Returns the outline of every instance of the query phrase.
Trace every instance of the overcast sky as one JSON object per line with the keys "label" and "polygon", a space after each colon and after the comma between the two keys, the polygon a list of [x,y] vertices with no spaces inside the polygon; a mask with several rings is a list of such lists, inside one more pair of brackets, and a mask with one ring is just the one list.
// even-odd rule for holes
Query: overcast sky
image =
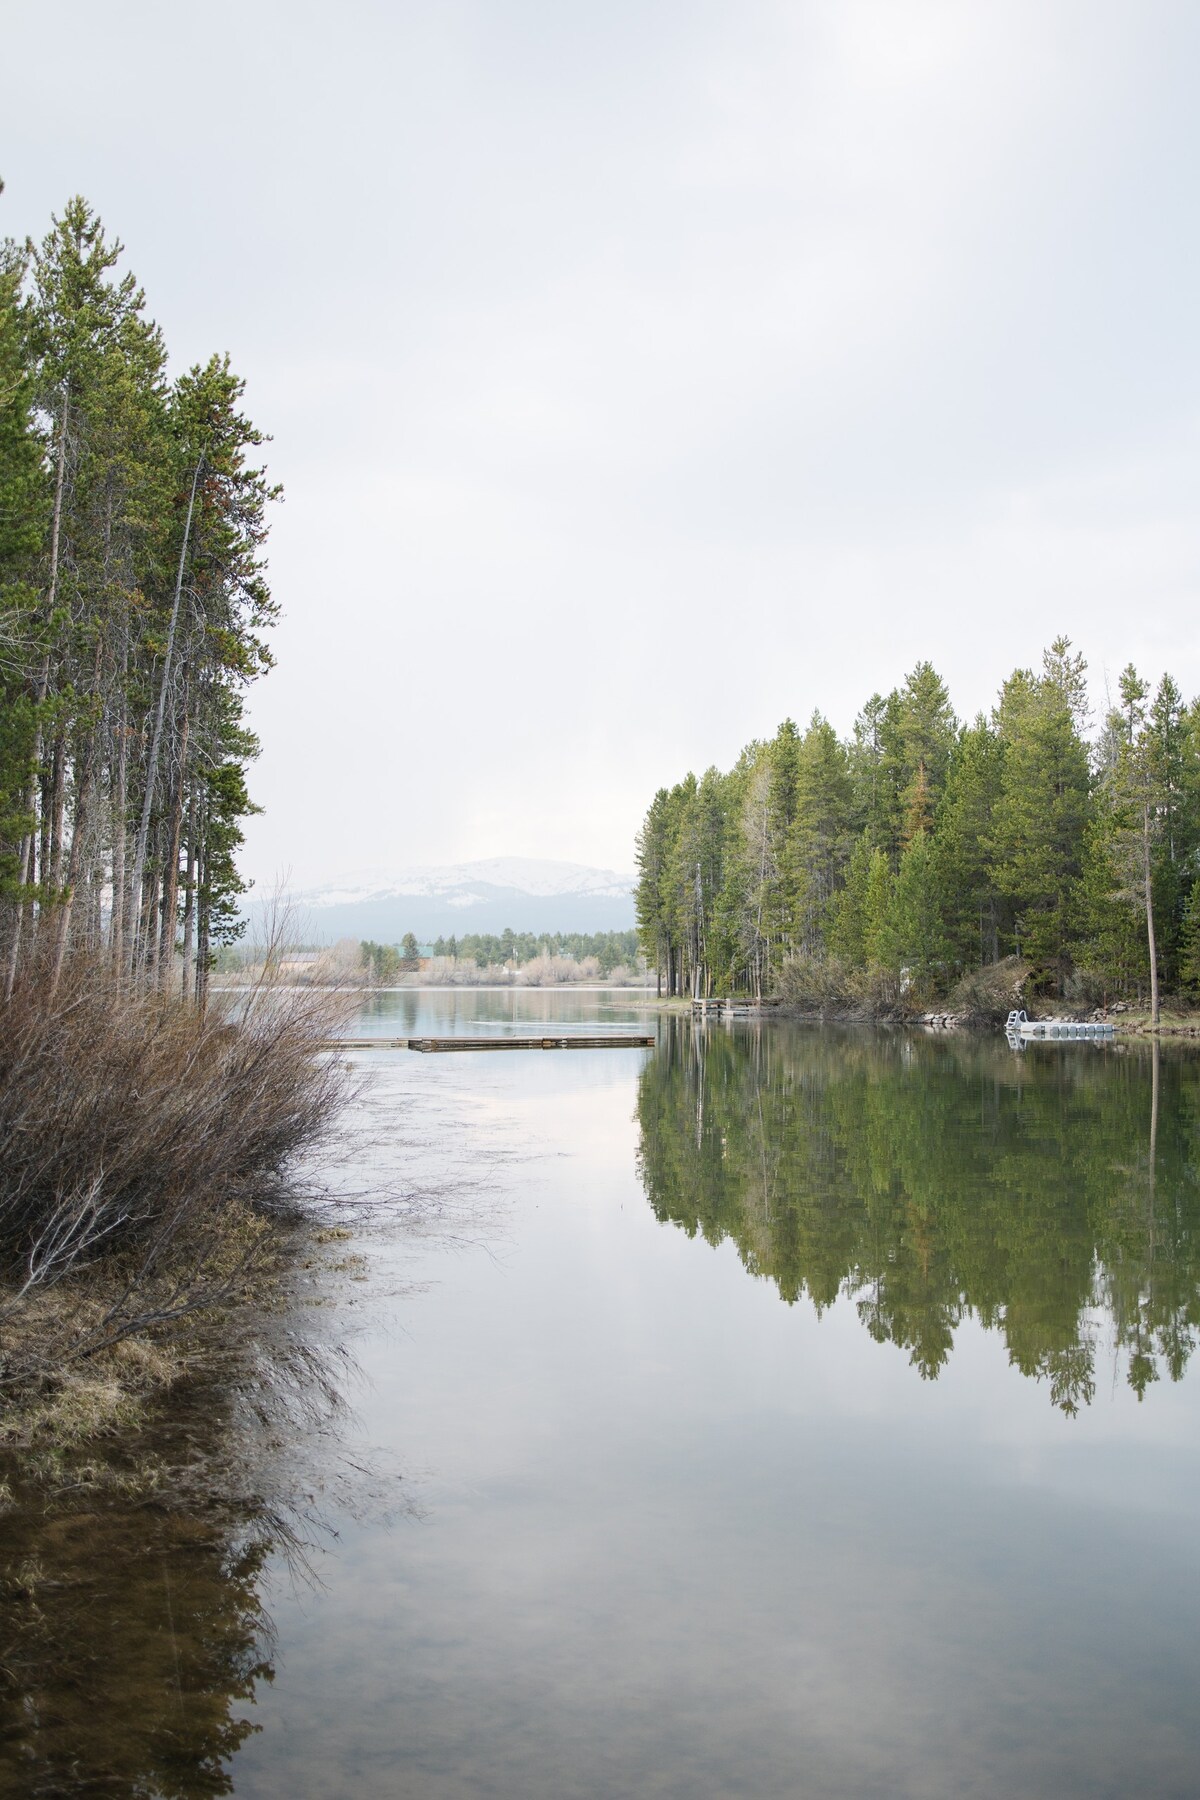
{"label": "overcast sky", "polygon": [[1198,106],[1200,6],[1145,0],[738,0],[479,0],[171,5],[45,0],[6,10],[2,229],[39,235],[70,192],[83,191],[123,241],[178,365],[228,349],[287,492],[271,536],[279,666],[254,694],[251,717],[263,740],[246,864],[261,883],[288,868],[300,883],[353,870],[522,853],[628,868],[635,831],[652,791],[819,707],[845,732],[865,698],[932,658],[963,715],[989,704],[1001,678],[1063,630],[1088,654],[1098,694],[1127,660],[1200,690]]}

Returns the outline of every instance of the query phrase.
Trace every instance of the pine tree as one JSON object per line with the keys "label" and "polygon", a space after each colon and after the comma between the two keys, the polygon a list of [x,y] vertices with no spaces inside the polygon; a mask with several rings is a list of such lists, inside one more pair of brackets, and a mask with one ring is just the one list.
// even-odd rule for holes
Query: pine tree
{"label": "pine tree", "polygon": [[989,856],[993,827],[993,814],[1002,786],[1003,742],[980,715],[972,726],[963,728],[949,768],[936,823],[936,836],[944,885],[945,921],[950,958],[959,971],[998,961],[1005,919]]}
{"label": "pine tree", "polygon": [[871,853],[866,882],[863,916],[863,950],[867,965],[894,971],[898,970],[899,960],[893,930],[893,899],[894,881],[885,852],[877,847]]}
{"label": "pine tree", "polygon": [[1200,997],[1200,876],[1192,882],[1185,905],[1180,940],[1180,979],[1186,991],[1194,996]]}
{"label": "pine tree", "polygon": [[848,826],[851,802],[851,782],[847,754],[829,723],[816,712],[796,750],[796,801],[787,861],[791,887],[795,946],[811,956],[822,951],[830,908],[841,881],[849,857],[850,837]]}
{"label": "pine tree", "polygon": [[1012,908],[1015,950],[1034,963],[1061,993],[1072,964],[1072,944],[1078,929],[1079,886],[1090,803],[1090,778],[1086,748],[1078,734],[1070,706],[1056,684],[1036,681],[1019,670],[1004,687],[996,721],[1005,747],[1000,787],[993,811],[989,869],[998,892]]}
{"label": "pine tree", "polygon": [[891,900],[888,933],[891,958],[907,975],[914,993],[928,999],[944,981],[950,958],[950,948],[941,913],[942,872],[934,842],[928,834],[920,831],[904,849]]}
{"label": "pine tree", "polygon": [[245,767],[258,748],[242,719],[244,687],[271,665],[264,634],[276,611],[262,571],[267,507],[275,495],[251,453],[264,440],[240,411],[242,385],[221,357],[166,386],[166,349],[133,275],[118,272],[122,251],[85,201],[74,198],[37,247],[0,254],[0,385],[6,401],[0,420],[0,884],[7,988],[23,960],[49,949],[52,986],[69,946],[105,947],[118,966],[152,980],[173,973],[182,911],[184,984],[202,998],[212,948],[239,932],[235,855],[249,803]]}
{"label": "pine tree", "polygon": [[1146,963],[1149,979],[1152,1025],[1159,1020],[1159,975],[1154,898],[1156,867],[1164,835],[1163,822],[1167,796],[1162,748],[1147,718],[1148,685],[1130,663],[1121,674],[1120,689],[1125,737],[1114,774],[1105,787],[1112,817],[1107,852],[1118,883],[1114,893],[1143,916],[1146,938]]}
{"label": "pine tree", "polygon": [[37,710],[28,686],[35,652],[30,626],[36,601],[35,562],[43,536],[48,499],[43,468],[42,445],[33,422],[34,394],[32,369],[20,299],[25,260],[12,244],[0,244],[0,948],[6,980],[11,946],[3,941],[3,929],[14,930],[24,874],[23,847],[33,830],[33,794],[36,775]]}
{"label": "pine tree", "polygon": [[927,828],[943,788],[954,748],[957,726],[947,689],[931,664],[922,660],[906,678],[904,685],[889,695],[880,724],[881,768],[884,786],[881,846],[887,850],[895,868],[903,845],[919,830]]}
{"label": "pine tree", "polygon": [[670,801],[667,788],[660,788],[655,795],[636,840],[636,859],[638,878],[635,888],[635,913],[640,946],[648,964],[656,970],[658,994],[662,994],[662,983],[668,960],[668,928],[664,898],[664,877],[667,849]]}
{"label": "pine tree", "polygon": [[874,862],[869,827],[864,829],[852,846],[844,883],[830,904],[826,941],[829,952],[855,967],[864,967],[867,961],[867,926],[869,882]]}

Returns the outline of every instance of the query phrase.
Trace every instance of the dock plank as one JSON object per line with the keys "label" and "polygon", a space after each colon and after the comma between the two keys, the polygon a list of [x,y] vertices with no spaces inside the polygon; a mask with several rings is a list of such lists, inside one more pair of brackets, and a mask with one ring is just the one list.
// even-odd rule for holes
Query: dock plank
{"label": "dock plank", "polygon": [[567,1035],[559,1036],[470,1038],[461,1036],[440,1038],[412,1038],[407,1046],[412,1050],[424,1053],[479,1051],[623,1048],[652,1048],[656,1039],[651,1035],[625,1035],[607,1034],[600,1036]]}

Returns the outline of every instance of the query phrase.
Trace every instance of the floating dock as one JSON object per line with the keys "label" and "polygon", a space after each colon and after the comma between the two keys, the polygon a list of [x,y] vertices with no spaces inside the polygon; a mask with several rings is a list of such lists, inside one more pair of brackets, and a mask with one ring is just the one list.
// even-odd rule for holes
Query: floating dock
{"label": "floating dock", "polygon": [[370,1036],[372,1037],[338,1037],[325,1040],[320,1047],[325,1050],[408,1049],[410,1040],[406,1037]]}
{"label": "floating dock", "polygon": [[1115,1026],[1108,1022],[1047,1019],[1030,1020],[1024,1011],[1009,1013],[1005,1029],[1010,1039],[1027,1040],[1112,1040],[1115,1036]]}
{"label": "floating dock", "polygon": [[327,1040],[319,1047],[327,1051],[392,1050],[406,1049],[426,1053],[461,1051],[544,1050],[615,1048],[653,1048],[656,1042],[654,1035],[628,1035],[606,1034],[595,1036],[572,1035],[558,1036],[469,1038],[460,1036],[433,1038],[390,1037],[381,1035],[365,1037],[340,1037]]}
{"label": "floating dock", "polygon": [[571,1035],[557,1036],[468,1038],[464,1036],[412,1038],[406,1041],[409,1049],[424,1053],[474,1051],[548,1050],[572,1049],[653,1048],[657,1039],[652,1035],[626,1035],[607,1034],[596,1036]]}

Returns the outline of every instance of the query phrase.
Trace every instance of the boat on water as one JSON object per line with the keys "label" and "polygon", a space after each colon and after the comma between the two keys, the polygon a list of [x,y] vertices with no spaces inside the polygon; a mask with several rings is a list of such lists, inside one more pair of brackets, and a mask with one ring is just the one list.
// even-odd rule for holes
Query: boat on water
{"label": "boat on water", "polygon": [[1111,1040],[1115,1035],[1115,1026],[1110,1022],[1087,1021],[1074,1021],[1054,1018],[1030,1020],[1023,1009],[1009,1012],[1005,1028],[1011,1042],[1023,1042],[1033,1040]]}

